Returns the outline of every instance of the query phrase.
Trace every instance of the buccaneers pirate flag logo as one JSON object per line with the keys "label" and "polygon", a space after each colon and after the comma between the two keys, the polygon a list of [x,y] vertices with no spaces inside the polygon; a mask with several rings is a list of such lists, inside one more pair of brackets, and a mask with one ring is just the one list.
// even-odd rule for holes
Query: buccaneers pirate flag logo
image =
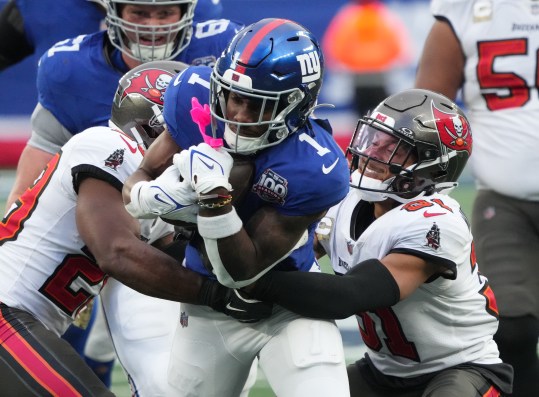
{"label": "buccaneers pirate flag logo", "polygon": [[432,108],[433,114],[442,144],[451,149],[457,151],[467,151],[469,156],[471,155],[472,147],[472,138],[469,124],[465,117],[456,113],[447,113],[439,109],[432,102]]}
{"label": "buccaneers pirate flag logo", "polygon": [[162,106],[165,92],[173,76],[171,73],[163,70],[153,68],[149,68],[140,71],[134,74],[128,81],[129,84],[123,92],[122,99],[128,95],[134,93],[139,93],[148,99],[157,104]]}

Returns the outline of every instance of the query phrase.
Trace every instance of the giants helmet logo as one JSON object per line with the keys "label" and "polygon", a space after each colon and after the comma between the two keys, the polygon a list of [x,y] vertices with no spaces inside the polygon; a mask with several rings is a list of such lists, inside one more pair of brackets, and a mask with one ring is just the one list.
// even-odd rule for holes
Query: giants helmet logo
{"label": "giants helmet logo", "polygon": [[458,151],[466,150],[471,156],[472,146],[472,140],[470,127],[466,119],[461,115],[454,113],[446,113],[435,107],[434,103],[432,103],[432,109],[440,139],[443,144],[449,148]]}
{"label": "giants helmet logo", "polygon": [[166,71],[157,69],[145,69],[134,74],[132,78],[128,80],[129,85],[125,89],[122,95],[122,99],[126,97],[128,94],[135,93],[139,93],[149,100],[161,106],[163,105],[164,94],[173,76],[172,74]]}
{"label": "giants helmet logo", "polygon": [[312,51],[307,53],[296,56],[296,58],[300,64],[301,68],[302,79],[302,83],[306,83],[319,80],[321,76],[320,60],[316,51]]}

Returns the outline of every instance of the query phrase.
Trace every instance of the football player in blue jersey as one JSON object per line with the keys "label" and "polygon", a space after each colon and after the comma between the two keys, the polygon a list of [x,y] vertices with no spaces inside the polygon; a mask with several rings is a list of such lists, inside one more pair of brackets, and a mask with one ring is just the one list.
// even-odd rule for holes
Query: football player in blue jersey
{"label": "football player in blue jersey", "polygon": [[[349,174],[346,159],[331,135],[330,124],[313,116],[323,78],[323,57],[318,42],[308,30],[294,22],[282,19],[264,19],[240,30],[212,69],[205,66],[190,67],[175,77],[165,95],[164,119],[169,132],[160,135],[147,153],[140,167],[126,182],[123,192],[127,210],[135,217],[161,216],[178,220],[185,206],[198,203],[197,235],[186,248],[185,267],[237,289],[251,283],[272,269],[295,271],[320,271],[312,247],[316,223],[330,207],[344,198],[348,190]],[[271,318],[255,323],[234,323],[216,311],[182,303],[181,321],[176,333],[169,371],[170,396],[235,396],[239,394],[253,361],[256,357],[272,388],[278,396],[348,396],[349,392],[340,334],[334,322],[308,319],[275,307]],[[229,176],[234,160],[230,153],[247,157],[253,163],[253,177],[244,181],[242,200],[234,198]],[[183,178],[190,182],[184,188],[196,193],[194,202],[183,188],[173,191],[153,180],[171,163],[177,166]]]}
{"label": "football player in blue jersey", "polygon": [[[99,30],[105,15],[105,0],[67,0],[60,2],[53,0],[27,1],[21,0],[0,0],[0,70],[3,70],[21,61],[25,58],[33,54],[40,56],[52,46],[59,41],[79,35],[93,33]],[[194,16],[194,21],[204,21],[220,18],[223,8],[221,0],[197,0]],[[47,18],[42,17],[46,14]]]}

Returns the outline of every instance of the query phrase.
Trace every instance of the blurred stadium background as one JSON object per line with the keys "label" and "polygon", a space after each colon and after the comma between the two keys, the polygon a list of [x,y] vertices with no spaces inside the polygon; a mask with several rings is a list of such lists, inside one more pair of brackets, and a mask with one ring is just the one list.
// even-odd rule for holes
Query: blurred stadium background
{"label": "blurred stadium background", "polygon": [[[0,211],[5,207],[4,202],[14,180],[14,169],[21,151],[30,134],[30,115],[37,101],[37,96],[35,88],[36,67],[39,56],[35,54],[14,67],[0,73],[0,83],[3,93],[0,97]],[[302,24],[309,29],[321,40],[331,19],[341,7],[348,3],[346,0],[297,0],[292,2],[285,0],[221,0],[224,7],[223,17],[243,22],[247,24],[266,17],[278,17],[292,19]],[[390,70],[387,75],[387,92],[392,93],[412,86],[417,62],[426,35],[433,21],[428,8],[429,0],[387,0],[382,2],[401,19],[410,38],[409,49],[409,61]],[[323,108],[317,111],[318,117],[327,117],[332,122],[335,137],[343,149],[347,145],[358,116],[353,108],[354,90],[354,74],[340,70],[334,70],[327,68],[320,103],[334,103],[334,109]],[[359,337],[356,321],[352,318],[338,322],[343,337],[347,359],[350,363],[360,357],[364,349]],[[475,192],[468,169],[460,180],[461,184],[453,194],[461,203],[466,214],[470,214],[472,202]],[[113,390],[118,397],[130,397],[130,390],[122,369],[116,365],[113,376]],[[264,374],[259,371],[258,379],[249,397],[268,397],[274,395],[264,378]],[[327,261],[323,261],[322,265],[325,271],[329,271]]]}

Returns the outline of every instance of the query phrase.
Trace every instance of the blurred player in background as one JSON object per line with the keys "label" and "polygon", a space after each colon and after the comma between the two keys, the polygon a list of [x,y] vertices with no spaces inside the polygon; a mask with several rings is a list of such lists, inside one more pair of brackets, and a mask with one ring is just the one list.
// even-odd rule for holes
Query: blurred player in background
{"label": "blurred player in background", "polygon": [[[42,0],[38,1],[22,0],[0,0],[0,70],[3,70],[34,54],[40,56],[57,42],[83,34],[89,34],[100,30],[106,14],[107,0],[65,0],[60,2],[55,0]],[[223,8],[220,0],[198,0],[194,15],[194,21],[204,21],[221,18]]]}
{"label": "blurred player in background", "polygon": [[[190,181],[200,206],[197,222],[199,237],[191,242],[186,251],[185,266],[231,287],[239,287],[252,282],[273,267],[293,271],[320,271],[311,248],[315,225],[329,207],[343,198],[347,192],[349,176],[345,157],[333,139],[327,121],[312,117],[323,79],[323,57],[317,40],[303,27],[291,21],[280,19],[264,19],[240,30],[213,68],[191,66],[174,79],[165,96],[164,118],[170,133],[160,135],[124,188],[124,199],[131,214],[138,217],[159,213],[160,204],[155,199],[155,182],[147,180],[159,176],[160,168],[174,161],[185,180]],[[340,334],[334,322],[307,319],[276,307],[270,319],[251,324],[233,323],[216,311],[200,310],[193,305],[182,305],[183,322],[178,326],[169,370],[170,396],[236,396],[241,390],[253,361],[258,355],[259,363],[275,393],[280,396],[349,396]],[[233,205],[229,175],[234,160],[226,150],[248,157],[254,163],[254,177],[245,181],[247,193],[241,202]],[[202,140],[219,147],[223,138],[226,149],[214,149]],[[187,204],[181,196],[176,202]],[[171,198],[176,193],[166,190]]]}
{"label": "blurred player in background", "polygon": [[[95,127],[85,131],[68,142],[52,159],[31,188],[16,201],[21,204],[7,214],[0,225],[0,379],[3,395],[11,396],[34,395],[66,395],[107,396],[112,395],[69,344],[59,337],[79,313],[103,288],[105,309],[119,281],[142,293],[157,297],[152,308],[158,310],[165,299],[197,303],[203,300],[217,310],[227,311],[225,306],[236,296],[232,291],[182,266],[180,262],[146,243],[161,247],[171,241],[172,226],[156,220],[136,221],[124,209],[121,193],[122,183],[138,166],[147,147],[165,127],[159,119],[163,97],[144,89],[146,81],[169,80],[183,65],[177,62],[156,62],[133,69],[121,80],[112,114],[112,127]],[[177,317],[154,318],[149,316],[167,313],[146,313],[147,304],[130,308],[146,321],[122,323],[113,320],[109,323],[119,357],[133,384],[154,385],[150,388],[133,389],[133,395],[148,396],[163,396],[171,337],[163,338],[164,328],[172,335]],[[246,321],[247,311],[231,313]],[[135,121],[127,122],[134,112],[140,117]],[[212,290],[211,298],[203,291]],[[184,251],[175,249],[176,256]],[[179,175],[175,166],[172,171]]]}
{"label": "blurred player in background", "polygon": [[539,48],[539,1],[529,0],[505,1],[501,0],[481,1],[436,0],[431,3],[431,9],[436,19],[427,39],[417,73],[416,86],[435,90],[455,99],[462,88],[462,97],[474,129],[474,153],[471,164],[478,191],[472,213],[472,229],[476,237],[476,252],[482,271],[488,278],[496,295],[500,313],[500,325],[495,337],[503,360],[513,365],[515,372],[514,397],[539,396],[539,359],[538,354],[539,320],[539,180],[533,171],[539,168],[539,157],[536,152],[539,142],[538,52]]}
{"label": "blurred player in background", "polygon": [[512,367],[501,362],[493,337],[498,325],[496,301],[486,278],[482,276],[475,258],[473,239],[459,204],[447,194],[454,187],[472,151],[472,136],[469,124],[461,109],[446,97],[431,91],[412,89],[391,96],[378,105],[371,114],[360,119],[348,150],[351,155],[351,188],[347,198],[330,210],[317,228],[319,251],[329,255],[334,272],[342,276],[294,272],[270,272],[256,283],[249,295],[257,299],[268,299],[297,313],[314,318],[343,318],[357,314],[360,333],[368,351],[364,358],[348,366],[348,376],[352,397],[498,396],[511,392]]}

